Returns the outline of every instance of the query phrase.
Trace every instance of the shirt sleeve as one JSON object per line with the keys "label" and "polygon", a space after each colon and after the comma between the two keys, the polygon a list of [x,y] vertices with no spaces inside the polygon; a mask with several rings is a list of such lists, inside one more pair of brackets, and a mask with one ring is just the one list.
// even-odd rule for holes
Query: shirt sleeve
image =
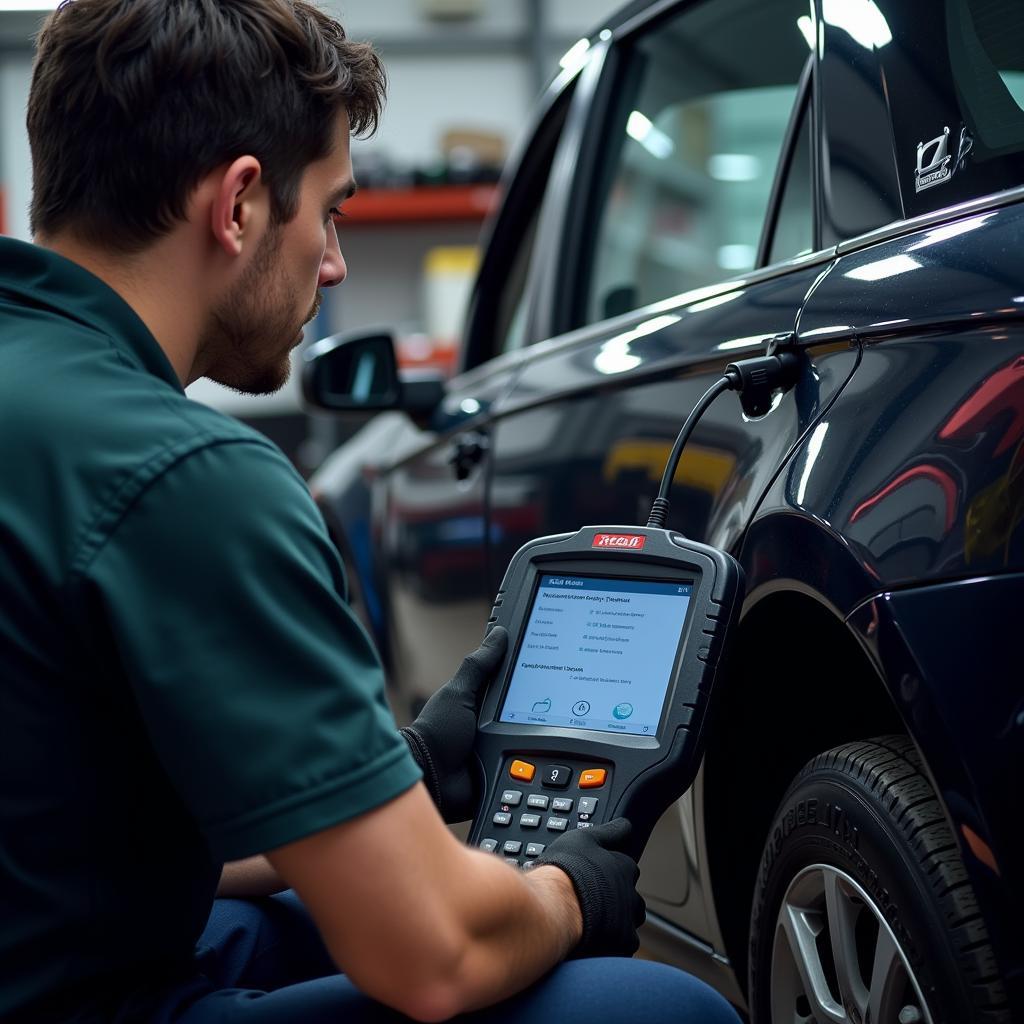
{"label": "shirt sleeve", "polygon": [[387,708],[382,668],[368,637],[345,603],[343,569],[307,488],[280,453],[254,440],[216,444],[191,453],[158,476],[136,498],[84,571],[93,612],[110,632],[109,644],[132,691],[158,759],[207,839],[214,855],[226,861],[266,851],[364,813],[405,791],[421,776]]}

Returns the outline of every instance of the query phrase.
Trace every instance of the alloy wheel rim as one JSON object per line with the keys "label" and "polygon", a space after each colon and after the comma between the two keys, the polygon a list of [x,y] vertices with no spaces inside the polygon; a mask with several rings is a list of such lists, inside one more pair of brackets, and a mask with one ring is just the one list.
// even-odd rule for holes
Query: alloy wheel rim
{"label": "alloy wheel rim", "polygon": [[771,965],[771,1024],[934,1024],[905,953],[875,902],[853,878],[832,866],[819,864],[807,867],[792,879],[784,895],[776,922]]}

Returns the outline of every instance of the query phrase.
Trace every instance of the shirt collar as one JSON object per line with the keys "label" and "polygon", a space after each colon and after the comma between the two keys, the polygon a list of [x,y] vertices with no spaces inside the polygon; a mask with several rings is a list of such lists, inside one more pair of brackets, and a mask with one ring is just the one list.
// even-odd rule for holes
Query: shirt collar
{"label": "shirt collar", "polygon": [[95,328],[111,339],[115,346],[149,372],[183,391],[182,385],[162,348],[137,314],[113,289],[86,269],[48,249],[9,238],[0,238],[0,294],[26,298],[64,318]]}

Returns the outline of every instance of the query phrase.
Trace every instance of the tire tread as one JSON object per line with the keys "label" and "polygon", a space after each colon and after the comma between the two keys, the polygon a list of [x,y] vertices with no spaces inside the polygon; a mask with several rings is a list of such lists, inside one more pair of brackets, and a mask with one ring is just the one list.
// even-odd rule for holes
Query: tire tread
{"label": "tire tread", "polygon": [[949,931],[950,939],[973,1001],[974,1013],[971,1024],[1011,1024],[1011,1013],[981,912],[960,856],[959,846],[924,768],[920,754],[908,736],[890,735],[845,744],[815,756],[799,773],[783,801],[811,775],[829,771],[841,773],[847,781],[857,781],[888,813],[921,871],[922,878],[931,890]]}

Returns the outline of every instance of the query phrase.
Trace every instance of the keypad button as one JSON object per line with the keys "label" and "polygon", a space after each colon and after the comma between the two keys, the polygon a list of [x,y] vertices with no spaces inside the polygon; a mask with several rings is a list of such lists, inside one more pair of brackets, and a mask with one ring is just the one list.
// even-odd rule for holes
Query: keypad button
{"label": "keypad button", "polygon": [[546,827],[549,831],[558,832],[563,832],[566,830],[568,823],[568,819],[560,817],[549,817],[546,823]]}
{"label": "keypad button", "polygon": [[526,806],[532,809],[547,810],[549,805],[549,796],[542,794],[532,794],[527,797]]}
{"label": "keypad button", "polygon": [[528,871],[538,866],[538,862],[535,860],[528,860],[523,863],[522,867],[524,871]]}
{"label": "keypad button", "polygon": [[517,790],[504,790],[501,796],[500,803],[505,804],[511,807],[517,807],[521,803],[522,797],[522,792]]}
{"label": "keypad button", "polygon": [[511,777],[524,781],[529,782],[533,780],[536,770],[535,765],[518,759],[514,759],[509,766],[509,773]]}
{"label": "keypad button", "polygon": [[552,801],[552,810],[561,813],[568,813],[572,811],[574,800],[571,798],[554,798]]}
{"label": "keypad button", "polygon": [[593,827],[594,822],[586,821],[577,821],[575,827],[578,829],[585,829]]}
{"label": "keypad button", "polygon": [[512,818],[511,812],[496,812],[492,819],[494,825],[505,827],[510,825]]}
{"label": "keypad button", "polygon": [[492,853],[496,851],[498,843],[497,839],[489,838],[485,838],[480,842],[479,847],[483,851]]}
{"label": "keypad button", "polygon": [[525,813],[520,816],[520,826],[528,829],[538,828],[540,824],[540,814]]}
{"label": "keypad button", "polygon": [[567,788],[572,778],[572,769],[566,766],[549,764],[544,766],[541,771],[541,782],[544,787],[562,789]]}
{"label": "keypad button", "polygon": [[584,814],[591,815],[595,813],[598,805],[598,798],[590,797],[584,797],[579,800],[578,810],[580,814]]}
{"label": "keypad button", "polygon": [[514,857],[505,857],[504,859],[505,863],[513,867],[519,867],[520,865],[518,858]]}
{"label": "keypad button", "polygon": [[545,844],[537,843],[528,843],[526,847],[525,854],[528,857],[537,857],[541,855],[545,848]]}
{"label": "keypad button", "polygon": [[503,845],[502,850],[505,855],[516,855],[520,853],[523,845],[521,841],[517,840],[506,840]]}
{"label": "keypad button", "polygon": [[598,788],[603,786],[606,782],[607,772],[605,768],[593,768],[584,770],[580,776],[579,785],[580,789]]}

